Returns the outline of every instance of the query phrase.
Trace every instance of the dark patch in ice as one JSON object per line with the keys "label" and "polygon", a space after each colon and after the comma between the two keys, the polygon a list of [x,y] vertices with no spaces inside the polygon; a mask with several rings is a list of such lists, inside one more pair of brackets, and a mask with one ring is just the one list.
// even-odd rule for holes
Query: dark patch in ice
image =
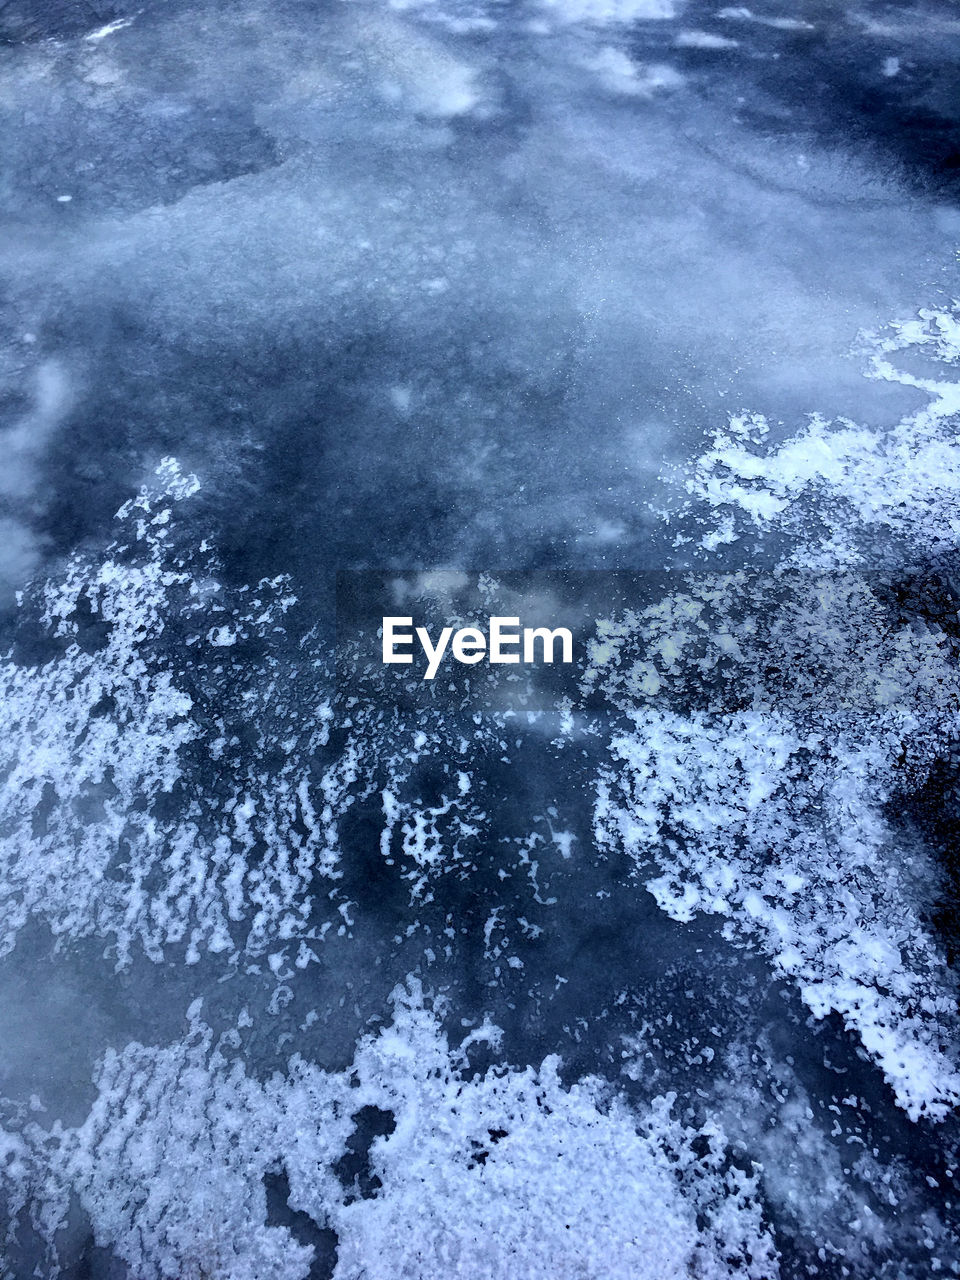
{"label": "dark patch in ice", "polygon": [[266,1195],[267,1213],[267,1225],[286,1228],[300,1244],[312,1246],[314,1254],[306,1280],[331,1280],[336,1267],[338,1239],[336,1232],[332,1228],[319,1226],[306,1212],[292,1209],[289,1204],[290,1184],[286,1170],[282,1168],[278,1171],[265,1174],[263,1180]]}
{"label": "dark patch in ice", "polygon": [[475,1139],[471,1140],[471,1149],[468,1167],[477,1167],[485,1164],[490,1155],[491,1148],[497,1144],[500,1140],[508,1136],[508,1130],[499,1128],[492,1128],[487,1130],[488,1144]]}
{"label": "dark patch in ice", "polygon": [[[729,17],[719,17],[717,5],[697,2],[686,6],[682,23],[726,40],[737,40],[737,48],[686,47],[676,51],[678,64],[688,71],[706,98],[721,103],[746,125],[762,135],[795,138],[800,147],[830,146],[862,151],[889,167],[915,191],[937,199],[956,195],[960,150],[960,38],[952,6],[941,3],[890,5],[858,11],[824,2],[795,11],[762,1],[745,6],[728,6]],[[636,47],[643,49],[647,39],[641,34]],[[777,27],[785,18],[795,26]]]}
{"label": "dark patch in ice", "polygon": [[334,1172],[345,1189],[344,1203],[349,1204],[359,1198],[372,1198],[383,1187],[380,1179],[370,1168],[370,1147],[378,1138],[390,1135],[396,1129],[396,1120],[392,1113],[369,1104],[359,1109],[352,1117],[355,1127],[346,1144],[346,1151],[334,1167]]}

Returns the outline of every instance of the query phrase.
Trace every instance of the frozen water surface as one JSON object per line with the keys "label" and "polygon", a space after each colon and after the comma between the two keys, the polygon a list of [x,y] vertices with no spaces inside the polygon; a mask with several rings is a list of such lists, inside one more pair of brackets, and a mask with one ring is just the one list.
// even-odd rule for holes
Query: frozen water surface
{"label": "frozen water surface", "polygon": [[[691,0],[473,0],[249,4],[0,2],[0,682],[0,1275],[149,1280],[835,1278],[914,1280],[958,1273],[960,831],[960,318],[958,314],[960,13],[949,3],[708,5]],[[572,669],[446,668],[432,685],[378,662],[377,616],[405,610],[437,628],[514,612],[576,631]]]}

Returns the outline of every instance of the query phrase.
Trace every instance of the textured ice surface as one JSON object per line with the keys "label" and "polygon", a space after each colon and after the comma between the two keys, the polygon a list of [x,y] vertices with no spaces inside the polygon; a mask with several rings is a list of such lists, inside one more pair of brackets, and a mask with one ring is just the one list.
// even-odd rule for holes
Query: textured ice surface
{"label": "textured ice surface", "polygon": [[[542,983],[537,947],[544,928],[519,915],[546,904],[548,931],[582,906],[573,895],[542,897],[538,867],[582,861],[581,839],[550,806],[544,827],[499,868],[504,892],[490,884],[491,810],[506,799],[484,781],[496,756],[519,769],[524,735],[536,744],[539,771],[580,744],[596,801],[596,847],[601,858],[626,851],[661,911],[682,924],[702,913],[725,918],[731,941],[756,941],[818,1019],[836,1010],[912,1118],[944,1119],[958,1099],[956,989],[928,920],[939,877],[921,838],[896,822],[897,803],[920,789],[957,726],[960,696],[953,632],[920,619],[880,578],[842,570],[691,575],[647,606],[598,624],[577,701],[537,702],[525,720],[495,683],[461,691],[427,706],[391,706],[384,673],[356,654],[353,678],[334,687],[316,634],[287,651],[284,617],[297,611],[287,582],[226,589],[207,539],[192,551],[179,514],[199,498],[197,481],[170,460],[118,516],[122,535],[99,561],[76,555],[62,578],[29,595],[4,703],[19,750],[4,801],[10,899],[7,948],[33,917],[68,942],[91,934],[108,939],[121,966],[146,956],[190,964],[222,956],[225,978],[244,970],[275,989],[265,1018],[276,1018],[330,947],[376,905],[374,884],[352,879],[356,902],[336,888],[359,852],[400,880],[414,931],[435,905],[447,926],[422,944],[428,965],[443,951],[455,974],[460,920],[445,910],[451,882],[486,886],[477,924],[494,988],[510,970]],[[730,1122],[742,1092],[739,1044],[718,1039],[723,1069],[675,1119],[658,1093],[628,1102],[596,1080],[561,1083],[553,1057],[536,1072],[493,1065],[472,1076],[469,1046],[495,1055],[500,1037],[483,1021],[453,1053],[414,983],[410,994],[395,993],[395,1024],[359,1045],[352,1070],[336,1072],[300,1056],[281,1075],[259,1076],[240,1031],[255,1025],[245,1010],[215,1034],[196,1005],[183,1043],[111,1050],[95,1073],[98,1100],[83,1125],[50,1130],[28,1110],[8,1130],[7,1209],[28,1211],[51,1267],[74,1198],[97,1239],[139,1275],[308,1276],[313,1255],[295,1232],[268,1222],[263,1178],[285,1169],[292,1210],[337,1235],[336,1275],[594,1275],[777,1274],[767,1223],[830,1243],[843,1237],[833,1216],[814,1231],[815,1210],[790,1199],[798,1151],[770,1140],[766,1126]],[[868,1269],[879,1253],[949,1257],[953,1239],[903,1174],[862,1162],[848,1187],[833,1136],[814,1125],[803,1083],[791,1080],[798,1102],[774,1123],[794,1126],[833,1178],[850,1215],[880,1215],[874,1189],[892,1184],[911,1210],[893,1239],[879,1221],[855,1247]],[[375,1194],[352,1194],[336,1180],[358,1109],[390,1111],[397,1127],[371,1149]],[[411,599],[451,609],[463,575],[424,577]],[[642,1086],[650,1059],[648,1026],[626,1041],[626,1077]],[[342,839],[343,821],[365,805],[371,825]],[[624,1200],[599,1191],[613,1163]],[[639,900],[646,890],[627,878],[616,890]],[[718,1053],[683,1049],[686,1059],[711,1064]],[[481,595],[503,591],[488,574]]]}
{"label": "textured ice surface", "polygon": [[[959,23],[946,4],[709,6],[697,0],[402,0],[329,4],[9,0],[0,6],[0,599],[4,654],[0,703],[0,1169],[6,1273],[76,1278],[586,1276],[913,1280],[957,1273],[957,877],[956,292]],[[580,641],[601,617],[583,686],[474,674],[424,695],[387,681],[362,637],[334,645],[334,571],[377,567],[407,605],[446,623],[475,578],[488,603],[533,605],[501,569],[562,569],[536,607],[572,610]],[[605,589],[566,570],[668,566],[698,573]]]}

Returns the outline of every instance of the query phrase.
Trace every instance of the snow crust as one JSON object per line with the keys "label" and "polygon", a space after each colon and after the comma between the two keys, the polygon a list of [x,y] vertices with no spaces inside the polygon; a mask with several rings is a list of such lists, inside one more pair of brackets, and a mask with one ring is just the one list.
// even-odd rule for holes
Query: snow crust
{"label": "snow crust", "polygon": [[[28,1186],[43,1193],[34,1219],[48,1242],[48,1275],[59,1274],[54,1236],[73,1193],[89,1215],[98,1241],[107,1244],[143,1280],[305,1280],[313,1254],[285,1229],[267,1225],[263,1175],[285,1170],[291,1207],[336,1230],[339,1243],[334,1280],[393,1280],[397,1277],[567,1278],[656,1276],[660,1280],[737,1276],[767,1280],[778,1275],[778,1258],[758,1201],[756,1171],[730,1160],[723,1131],[713,1121],[693,1129],[672,1116],[673,1095],[662,1096],[640,1115],[597,1079],[563,1085],[556,1057],[536,1068],[471,1070],[470,1046],[499,1039],[489,1022],[451,1046],[436,1008],[412,978],[393,993],[393,1022],[359,1041],[352,1066],[331,1074],[295,1056],[286,1071],[259,1082],[244,1067],[235,1030],[215,1039],[195,1001],[184,1040],[160,1049],[135,1043],[107,1054],[97,1073],[98,1096],[85,1122],[76,1129],[28,1127],[24,1137],[7,1137],[6,1191],[25,1202]],[[336,1169],[363,1106],[390,1112],[394,1128],[371,1145],[369,1167],[380,1183],[369,1196],[343,1184]]]}
{"label": "snow crust", "polygon": [[[960,320],[955,310],[921,309],[914,319],[891,326],[888,332],[864,338],[869,377],[917,390],[923,402],[920,408],[886,429],[812,415],[797,433],[773,444],[770,425],[761,414],[736,414],[713,433],[711,447],[695,459],[685,486],[698,504],[705,504],[708,531],[700,540],[705,552],[739,539],[748,531],[787,534],[793,541],[788,555],[792,563],[830,565],[870,563],[879,538],[895,539],[900,546],[929,555],[955,550],[960,542],[960,446],[957,439],[960,386],[953,368],[960,362]],[[897,356],[933,364],[929,376],[898,367]]]}
{"label": "snow crust", "polygon": [[[817,1018],[836,1012],[882,1070],[908,1115],[944,1119],[959,1099],[955,982],[929,925],[940,873],[915,833],[898,819],[903,803],[923,788],[938,760],[950,757],[960,725],[955,591],[948,575],[923,583],[924,564],[948,564],[960,534],[958,446],[960,326],[953,310],[921,310],[915,318],[862,338],[870,377],[917,390],[923,404],[887,429],[812,416],[800,431],[774,443],[770,424],[760,415],[734,414],[686,471],[701,559],[738,540],[749,554],[770,534],[779,570],[692,578],[654,604],[599,624],[584,687],[602,692],[630,726],[611,740],[612,763],[598,790],[597,839],[624,843],[661,908],[679,921],[707,912],[725,917],[727,934],[759,943]],[[902,590],[853,567],[899,563],[922,565],[905,570]]]}
{"label": "snow crust", "polygon": [[[187,961],[243,945],[255,950],[298,929],[308,914],[313,877],[334,875],[336,860],[333,802],[352,766],[349,751],[315,782],[316,803],[307,787],[307,761],[328,736],[329,706],[292,706],[279,686],[276,660],[257,661],[250,651],[282,626],[283,614],[292,602],[283,578],[264,582],[232,599],[216,580],[217,562],[205,543],[190,563],[174,547],[174,507],[197,491],[197,481],[167,458],[152,482],[117,514],[123,532],[99,564],[78,554],[59,580],[46,582],[35,601],[53,656],[34,664],[8,658],[0,672],[0,729],[4,756],[0,802],[0,867],[5,905],[0,950],[7,953],[30,915],[44,919],[56,934],[111,936],[118,962],[127,961],[135,941],[155,960],[169,944],[184,944]],[[190,786],[190,763],[197,755],[220,764],[216,784],[207,795]],[[287,743],[288,757],[278,768],[266,765],[277,737]],[[256,708],[253,734],[244,728]]]}
{"label": "snow crust", "polygon": [[758,940],[779,971],[794,981],[815,1017],[836,1011],[880,1066],[908,1114],[944,1117],[960,1097],[955,986],[928,925],[921,885],[936,884],[936,874],[913,840],[893,821],[898,797],[922,785],[942,743],[960,730],[960,691],[955,640],[921,622],[899,617],[863,577],[851,573],[755,575],[739,573],[696,578],[651,606],[600,625],[586,676],[586,688],[600,690],[620,711],[629,727],[610,741],[612,763],[600,784],[596,809],[597,840],[623,842],[660,907],[680,922],[705,912],[725,917],[730,935]]}

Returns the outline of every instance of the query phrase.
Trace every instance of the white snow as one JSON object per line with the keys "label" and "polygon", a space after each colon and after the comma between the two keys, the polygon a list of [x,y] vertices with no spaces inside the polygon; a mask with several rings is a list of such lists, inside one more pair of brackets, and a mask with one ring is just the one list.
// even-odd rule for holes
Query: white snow
{"label": "white snow", "polygon": [[[197,481],[166,459],[152,483],[118,513],[122,534],[99,564],[74,556],[62,580],[43,586],[44,627],[61,642],[61,654],[34,668],[6,661],[0,669],[4,779],[0,789],[0,871],[9,896],[0,939],[0,950],[8,952],[31,914],[46,920],[56,934],[111,936],[119,963],[127,960],[135,941],[157,960],[169,944],[185,944],[187,960],[244,945],[259,949],[274,936],[294,933],[310,911],[310,884],[336,874],[338,801],[356,766],[352,745],[324,771],[312,759],[330,733],[327,718],[290,716],[275,683],[248,666],[224,674],[194,659],[188,686],[180,664],[191,647],[166,653],[163,640],[170,620],[195,629],[218,653],[229,654],[240,636],[269,634],[291,604],[282,578],[232,602],[209,586],[216,564],[209,551],[190,569],[174,550],[173,507],[196,492]],[[222,787],[201,803],[190,785],[183,787],[172,817],[155,817],[155,806],[177,793],[188,773],[187,757],[195,751],[221,762]],[[257,757],[272,747],[263,730],[269,719],[288,716],[287,764],[265,771]],[[259,741],[247,759],[239,758],[233,726],[252,715],[261,720]],[[78,642],[84,605],[104,627],[104,640],[91,648]],[[304,781],[310,772],[320,796],[311,800]],[[270,854],[262,863],[253,854],[263,841]],[[206,706],[196,705],[197,690],[205,686]],[[41,829],[34,828],[36,812],[47,813]],[[293,829],[299,815],[305,835]]]}
{"label": "white snow", "polygon": [[[696,502],[705,504],[714,527],[704,547],[734,540],[747,532],[744,517],[760,532],[777,530],[791,535],[791,559],[798,564],[839,565],[861,563],[878,538],[894,538],[899,544],[928,553],[960,545],[960,443],[957,432],[960,409],[960,384],[952,370],[960,358],[960,325],[952,310],[921,310],[915,319],[891,327],[887,334],[864,338],[871,378],[918,390],[926,403],[888,428],[860,425],[847,419],[831,422],[814,413],[803,428],[777,445],[769,444],[769,426],[762,415],[739,414],[713,432],[712,446],[694,460],[685,486]],[[896,367],[895,358],[900,351],[930,359],[940,375],[924,377]]]}
{"label": "white snow", "polygon": [[[97,1099],[81,1126],[44,1131],[37,1122],[2,1139],[11,1155],[2,1175],[15,1200],[31,1182],[42,1203],[40,1219],[56,1275],[55,1233],[74,1194],[90,1218],[94,1232],[142,1280],[305,1280],[313,1253],[282,1228],[267,1226],[263,1176],[282,1167],[289,1178],[291,1206],[338,1233],[336,1280],[394,1280],[400,1276],[474,1280],[636,1280],[640,1276],[666,1280],[776,1280],[778,1257],[762,1216],[756,1176],[725,1162],[725,1135],[715,1123],[693,1128],[674,1118],[670,1094],[637,1113],[599,1081],[587,1078],[565,1087],[553,1057],[537,1068],[472,1071],[467,1054],[478,1040],[496,1044],[499,1032],[489,1024],[451,1046],[415,979],[393,993],[393,1024],[360,1040],[352,1066],[332,1074],[293,1056],[286,1071],[259,1082],[245,1071],[234,1031],[215,1041],[195,1001],[184,1040],[161,1048],[133,1043],[107,1054],[96,1075]],[[371,1170],[383,1185],[370,1197],[350,1198],[335,1174],[359,1109],[366,1105],[391,1113],[395,1128],[370,1147]]]}
{"label": "white snow", "polygon": [[599,26],[618,25],[641,21],[665,21],[673,18],[677,12],[674,0],[540,0],[541,7],[557,21],[565,24],[582,23]]}
{"label": "white snow", "polygon": [[90,43],[98,43],[111,35],[132,25],[134,18],[121,18],[113,21],[89,33],[84,39]]}
{"label": "white snow", "polygon": [[836,1010],[881,1067],[899,1102],[913,1116],[943,1117],[960,1099],[956,987],[926,920],[938,878],[916,842],[895,828],[887,804],[899,786],[913,789],[937,759],[938,744],[960,731],[960,666],[950,641],[937,629],[892,622],[867,580],[852,574],[736,574],[696,577],[654,605],[603,624],[586,672],[586,688],[602,690],[630,727],[610,741],[612,764],[600,781],[596,812],[597,839],[623,843],[662,910],[681,922],[705,912],[727,918],[730,935],[758,938],[777,969],[796,984],[815,1017]]}

